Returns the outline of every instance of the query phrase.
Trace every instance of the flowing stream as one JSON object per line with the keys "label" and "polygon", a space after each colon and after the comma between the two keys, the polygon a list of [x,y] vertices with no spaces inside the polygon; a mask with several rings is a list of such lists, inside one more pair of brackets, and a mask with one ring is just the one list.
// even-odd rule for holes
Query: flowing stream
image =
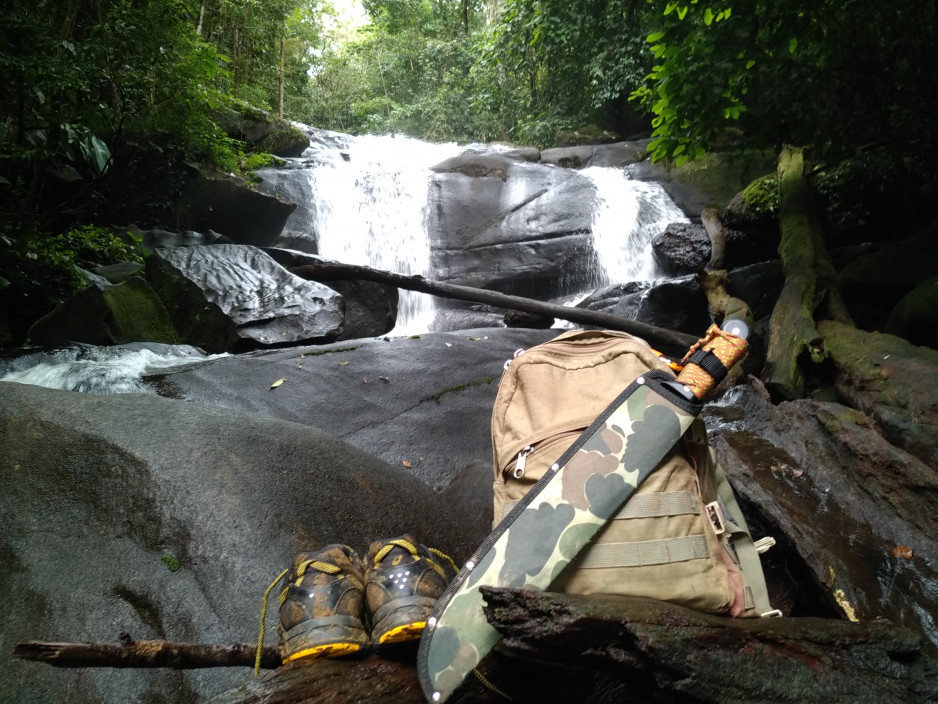
{"label": "flowing stream", "polygon": [[[468,149],[480,152],[502,149],[483,145],[432,144],[404,137],[332,135],[327,143],[312,148],[300,159],[288,160],[288,169],[263,170],[267,187],[300,204],[287,226],[294,239],[283,246],[317,252],[328,259],[411,275],[431,276],[428,219],[431,167]],[[669,223],[688,221],[659,184],[631,180],[623,169],[591,167],[580,172],[595,185],[592,223],[594,253],[592,270],[566,272],[564,284],[572,293],[564,298],[570,304],[599,288],[614,283],[660,278],[651,256],[650,240]],[[0,380],[95,393],[151,392],[142,377],[166,368],[190,363],[201,357],[199,351],[181,346],[134,345],[106,348],[83,345],[44,353],[31,353],[14,360],[0,360]],[[391,335],[414,334],[428,330],[433,319],[433,297],[401,289],[397,325]]]}

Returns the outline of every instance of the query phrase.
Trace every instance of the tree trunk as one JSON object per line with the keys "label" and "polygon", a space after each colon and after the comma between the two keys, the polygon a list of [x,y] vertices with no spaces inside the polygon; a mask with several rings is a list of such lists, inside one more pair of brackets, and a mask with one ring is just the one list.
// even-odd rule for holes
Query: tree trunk
{"label": "tree trunk", "polygon": [[279,119],[283,119],[284,109],[284,84],[285,62],[285,35],[282,34],[280,38],[280,55],[279,78],[278,114]]}
{"label": "tree trunk", "polygon": [[335,280],[366,280],[430,294],[440,297],[482,303],[502,308],[558,318],[573,322],[626,332],[640,337],[652,344],[667,348],[666,352],[675,355],[683,355],[687,348],[697,341],[696,337],[633,320],[629,320],[605,313],[541,302],[531,299],[461,285],[430,281],[420,276],[408,276],[362,266],[323,261],[292,268],[290,272],[302,277],[324,283]]}
{"label": "tree trunk", "polygon": [[785,398],[795,398],[803,395],[805,383],[802,367],[809,362],[819,363],[824,356],[820,335],[815,327],[815,314],[824,302],[828,306],[820,312],[844,321],[845,309],[836,288],[836,273],[823,243],[820,223],[812,206],[810,189],[804,174],[803,154],[801,148],[785,147],[780,154],[778,164],[781,238],[779,249],[786,281],[770,318],[768,347],[763,379],[772,392]]}
{"label": "tree trunk", "polygon": [[[257,649],[256,645],[244,644],[231,644],[219,645],[180,643],[165,641],[134,641],[127,637],[116,643],[66,643],[29,641],[17,644],[10,657],[17,659],[43,662],[58,667],[111,667],[115,668],[160,667],[179,669],[242,666],[254,667]],[[282,662],[276,647],[269,647],[262,650],[261,667],[271,669],[279,667]]]}

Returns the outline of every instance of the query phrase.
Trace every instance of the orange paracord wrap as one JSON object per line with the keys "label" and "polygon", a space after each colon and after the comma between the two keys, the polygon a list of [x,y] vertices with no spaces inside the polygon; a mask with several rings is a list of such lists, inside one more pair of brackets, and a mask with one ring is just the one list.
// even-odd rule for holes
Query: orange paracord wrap
{"label": "orange paracord wrap", "polygon": [[707,330],[706,335],[691,347],[682,361],[684,368],[677,377],[678,382],[688,387],[696,398],[701,398],[716,385],[714,378],[705,370],[695,363],[689,362],[690,357],[698,350],[713,353],[728,371],[747,353],[748,343],[746,339],[722,330],[714,324]]}

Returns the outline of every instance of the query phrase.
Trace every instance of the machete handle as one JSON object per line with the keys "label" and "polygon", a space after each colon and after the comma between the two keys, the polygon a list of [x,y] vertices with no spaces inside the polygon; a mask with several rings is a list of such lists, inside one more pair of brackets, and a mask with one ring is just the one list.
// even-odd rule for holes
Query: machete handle
{"label": "machete handle", "polygon": [[691,347],[682,361],[683,369],[677,377],[676,382],[687,389],[696,399],[701,399],[724,379],[735,364],[744,357],[748,349],[748,341],[749,327],[745,322],[735,319],[724,322],[722,328],[714,324],[707,330],[706,335]]}

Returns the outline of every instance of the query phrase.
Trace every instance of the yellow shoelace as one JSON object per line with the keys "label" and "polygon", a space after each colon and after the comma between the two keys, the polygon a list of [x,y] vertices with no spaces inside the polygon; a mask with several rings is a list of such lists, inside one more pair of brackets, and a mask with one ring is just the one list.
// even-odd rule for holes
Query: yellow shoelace
{"label": "yellow shoelace", "polygon": [[[262,612],[260,620],[260,631],[255,661],[254,672],[256,678],[259,674],[265,630],[266,614],[270,592],[288,573],[290,569],[286,569],[278,575],[265,591],[262,606]],[[297,570],[296,584],[300,582],[310,567],[328,574],[335,574],[341,571],[337,566],[318,560],[307,560],[300,564]],[[281,607],[284,602],[289,589],[289,584],[280,593],[278,601]]]}
{"label": "yellow shoelace", "polygon": [[[415,558],[420,557],[417,547],[410,541],[403,539],[395,539],[387,542],[376,554],[374,560],[374,567],[378,568],[381,562],[394,547],[400,547],[406,550]],[[434,548],[428,547],[427,550],[441,560],[446,562],[452,569],[455,575],[459,570],[452,558],[441,551]],[[431,567],[443,577],[449,581],[444,569],[436,562],[428,558],[426,558]]]}

